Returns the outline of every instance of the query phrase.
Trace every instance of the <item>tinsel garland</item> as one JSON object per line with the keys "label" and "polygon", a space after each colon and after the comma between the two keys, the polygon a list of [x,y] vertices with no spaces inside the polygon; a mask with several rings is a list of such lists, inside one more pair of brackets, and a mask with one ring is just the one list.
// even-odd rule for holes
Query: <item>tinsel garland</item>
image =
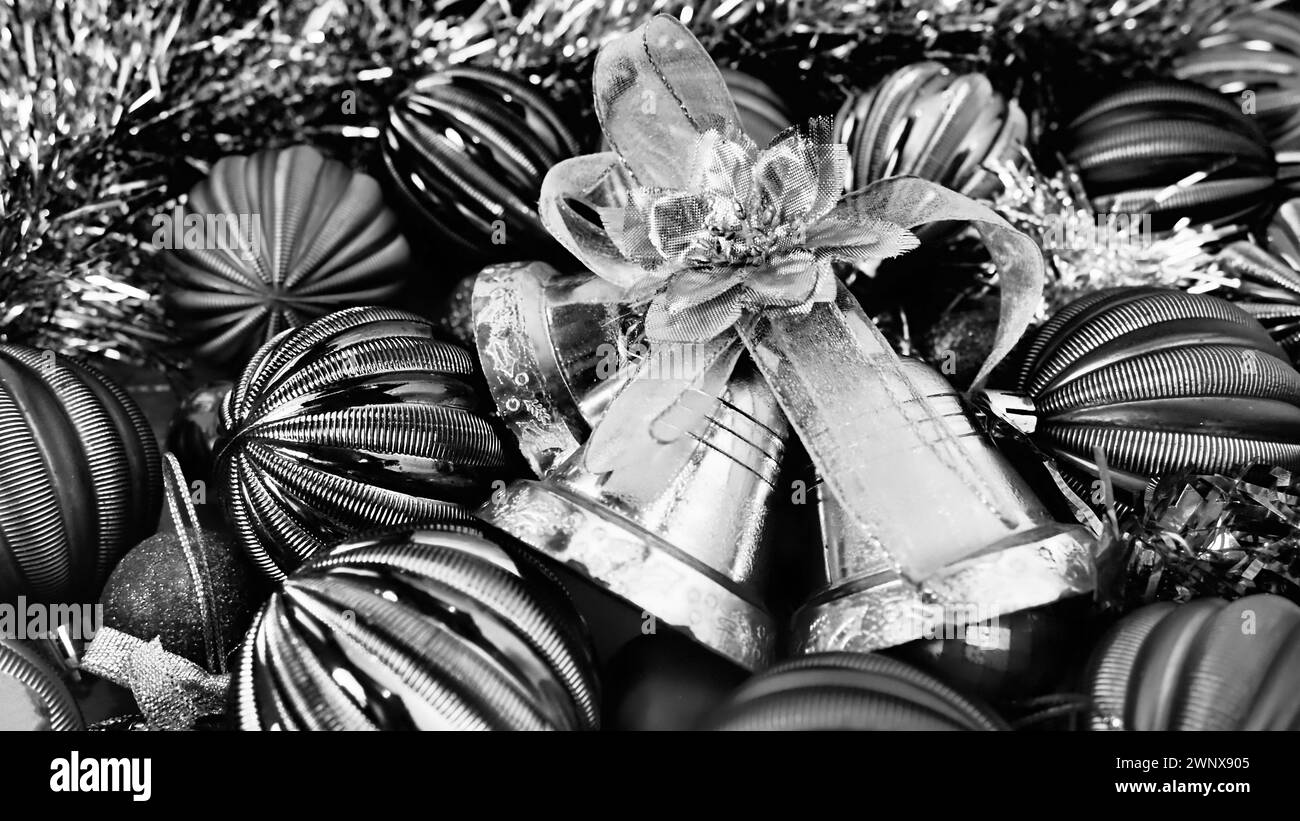
{"label": "tinsel garland", "polygon": [[1144,285],[1186,286],[1201,282],[1205,277],[1217,274],[1216,251],[1227,241],[1243,236],[1246,230],[1240,226],[1181,225],[1171,232],[1156,233],[1127,215],[1099,214],[1090,204],[1076,175],[1068,169],[1049,175],[1040,170],[1028,156],[1020,166],[995,169],[1004,189],[994,197],[993,207],[1015,227],[1031,236],[1042,248],[1048,264],[1048,281],[1044,295],[1043,317],[1088,292],[1113,287]]}
{"label": "tinsel garland", "polygon": [[1114,591],[1126,606],[1158,600],[1184,601],[1203,596],[1219,596],[1230,599],[1261,592],[1273,593],[1300,602],[1300,489],[1295,476],[1279,467],[1247,466],[1227,474],[1197,475],[1187,471],[1166,477],[1147,490],[1142,517],[1131,522],[1119,540],[1124,549],[1118,555],[1124,565],[1122,590]]}
{"label": "tinsel garland", "polygon": [[794,91],[806,114],[832,110],[844,88],[867,85],[882,72],[913,59],[933,58],[988,71],[1043,123],[1061,118],[1067,97],[1051,89],[1154,73],[1219,16],[1247,4],[1238,0],[1008,0],[614,0],[541,0],[529,4],[494,0],[323,0],[220,3],[216,0],[0,0],[0,338],[53,349],[142,362],[163,359],[168,332],[159,311],[150,222],[221,156],[296,142],[315,143],[359,166],[371,168],[387,102],[412,79],[440,65],[470,60],[504,67],[549,89],[580,115],[590,60],[601,43],[660,11],[681,15],[721,63],[761,67],[764,77]]}

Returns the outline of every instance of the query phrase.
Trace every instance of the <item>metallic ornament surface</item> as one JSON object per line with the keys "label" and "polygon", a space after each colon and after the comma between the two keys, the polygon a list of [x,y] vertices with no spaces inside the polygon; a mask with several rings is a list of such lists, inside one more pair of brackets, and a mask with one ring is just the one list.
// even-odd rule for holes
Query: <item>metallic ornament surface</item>
{"label": "metallic ornament surface", "polygon": [[793,125],[792,117],[783,101],[766,83],[751,75],[732,69],[721,69],[723,78],[735,102],[741,125],[746,134],[760,147],[767,146],[776,135]]}
{"label": "metallic ornament surface", "polygon": [[1174,76],[1215,89],[1257,118],[1275,150],[1284,151],[1300,148],[1300,41],[1300,15],[1285,10],[1250,8],[1218,21],[1174,66]]}
{"label": "metallic ornament surface", "polygon": [[1091,597],[1081,595],[967,625],[936,624],[931,636],[889,650],[889,654],[914,665],[965,693],[998,705],[1058,692],[1069,683],[1065,681],[1079,652],[1086,652],[1095,638],[1090,611],[1093,605]]}
{"label": "metallic ornament surface", "polygon": [[52,668],[29,647],[13,639],[0,638],[0,731],[63,731],[84,729],[82,717],[71,693]]}
{"label": "metallic ornament surface", "polygon": [[48,351],[0,344],[0,601],[10,601],[19,595],[46,601],[75,601],[94,596],[121,553],[156,527],[161,504],[162,473],[157,443],[142,413],[125,391],[97,371]]}
{"label": "metallic ornament surface", "polygon": [[983,74],[956,74],[936,62],[923,62],[903,67],[887,76],[873,90],[848,97],[836,117],[835,139],[848,145],[853,168],[849,191],[890,176],[916,175],[973,197],[986,197],[998,190],[998,179],[986,165],[1017,162],[1027,133],[1027,118],[1014,100],[1008,100],[994,90]]}
{"label": "metallic ornament surface", "polygon": [[166,439],[166,449],[176,456],[181,465],[185,476],[190,482],[211,480],[213,464],[214,448],[219,435],[220,407],[227,394],[233,387],[233,383],[224,381],[208,384],[196,389],[181,400],[169,423]]}
{"label": "metallic ornament surface", "polygon": [[470,517],[459,505],[480,502],[491,480],[505,469],[505,459],[498,435],[478,409],[479,402],[467,378],[474,370],[469,353],[435,339],[435,327],[420,317],[396,309],[356,308],[335,313],[280,335],[259,350],[223,403],[215,472],[233,531],[256,565],[272,579],[280,579],[324,544],[364,530],[441,515]]}
{"label": "metallic ornament surface", "polygon": [[1074,120],[1067,129],[1067,158],[1077,169],[1086,192],[1098,212],[1150,214],[1155,231],[1171,229],[1180,219],[1195,224],[1226,224],[1245,221],[1267,205],[1279,171],[1273,152],[1257,124],[1242,113],[1238,104],[1195,84],[1173,81],[1135,82],[1097,101]]}
{"label": "metallic ornament surface", "polygon": [[384,164],[394,186],[400,191],[416,220],[469,257],[481,259],[518,258],[532,252],[558,253],[559,248],[539,222],[537,203],[543,177],[551,166],[578,153],[578,142],[540,90],[502,71],[459,65],[434,73],[415,83],[392,107],[382,142]]}
{"label": "metallic ornament surface", "polygon": [[495,265],[481,270],[475,281],[472,302],[477,350],[485,378],[501,416],[517,438],[522,452],[537,475],[542,477],[583,443],[632,364],[630,348],[636,344],[641,323],[617,288],[591,274],[563,275],[543,261]]}
{"label": "metallic ornament surface", "polygon": [[[944,427],[979,472],[982,492],[994,499],[1013,500],[1019,511],[1015,525],[991,529],[980,522],[988,517],[986,497],[976,492],[936,500],[894,493],[899,503],[888,508],[891,515],[909,523],[918,539],[970,542],[970,557],[920,582],[921,588],[901,576],[880,533],[855,525],[827,493],[816,493],[822,542],[821,583],[793,618],[790,644],[795,653],[842,651],[869,652],[959,630],[1062,599],[1091,591],[1095,585],[1094,540],[1079,526],[1056,523],[1023,480],[974,426],[959,398],[943,377],[918,360],[904,359],[903,372],[931,413],[924,423]],[[892,480],[889,470],[881,470],[881,488]]]}
{"label": "metallic ornament surface", "polygon": [[590,730],[598,726],[598,691],[586,629],[557,582],[511,537],[483,523],[440,520],[358,536],[321,553],[289,578],[258,615],[237,661],[234,688],[240,729],[337,730]]}
{"label": "metallic ornament surface", "polygon": [[1155,288],[1114,288],[1088,295],[1062,309],[1044,324],[1030,341],[1019,375],[1019,391],[1036,406],[1031,421],[1037,441],[1053,454],[1068,477],[1087,495],[1099,473],[1094,454],[1098,447],[1104,452],[1114,488],[1131,497],[1142,492],[1151,478],[1185,468],[1203,472],[1222,472],[1250,460],[1300,470],[1300,376],[1268,333],[1247,311],[1216,297]]}
{"label": "metallic ornament surface", "polygon": [[227,156],[215,163],[209,176],[192,190],[184,207],[168,217],[175,223],[164,259],[169,272],[168,309],[179,330],[193,342],[196,355],[240,368],[258,347],[280,332],[341,308],[389,302],[400,290],[411,252],[399,229],[395,213],[385,205],[378,181],[305,145],[242,156]]}
{"label": "metallic ornament surface", "polygon": [[770,504],[775,493],[787,429],[785,420],[768,387],[749,364],[743,361],[720,396],[699,393],[689,432],[666,442],[653,442],[625,469],[593,474],[584,468],[585,448],[575,451],[540,481],[520,481],[493,495],[477,514],[556,561],[562,562],[625,600],[748,669],[766,666],[775,651],[776,628],[763,603]]}
{"label": "metallic ornament surface", "polygon": [[1092,700],[1092,730],[1300,730],[1300,693],[1295,684],[1300,672],[1300,607],[1280,597],[1262,593],[1228,602],[1217,598],[1198,599],[1180,605],[1164,602],[1149,605],[1127,615],[1102,639],[1089,666],[1086,681]]}
{"label": "metallic ornament surface", "polygon": [[784,662],[746,681],[705,723],[705,729],[732,731],[817,731],[840,730],[875,731],[913,730],[917,731],[1002,730],[1010,729],[1000,717],[927,674],[900,661],[875,654],[843,653],[822,653]]}
{"label": "metallic ornament surface", "polygon": [[1300,272],[1282,257],[1273,254],[1248,241],[1231,243],[1219,253],[1216,260],[1222,271],[1234,278],[1229,291],[1224,294],[1262,323],[1294,363],[1300,350]]}

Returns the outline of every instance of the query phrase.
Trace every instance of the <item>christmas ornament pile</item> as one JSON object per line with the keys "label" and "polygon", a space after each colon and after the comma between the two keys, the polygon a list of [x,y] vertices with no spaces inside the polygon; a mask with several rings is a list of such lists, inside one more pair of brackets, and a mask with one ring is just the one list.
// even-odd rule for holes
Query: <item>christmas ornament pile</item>
{"label": "christmas ornament pile", "polygon": [[[101,603],[104,620],[89,637],[0,638],[0,729],[594,730],[605,727],[731,730],[1296,729],[1300,720],[1300,214],[1295,201],[1300,27],[1291,13],[1248,6],[1215,22],[1110,3],[905,4],[665,4],[592,10],[563,1],[452,6],[410,27],[348,0],[339,19],[290,4],[259,28],[227,9],[160,34],[125,15],[122,52],[59,21],[15,21],[34,51],[18,78],[66,42],[86,44],[86,76],[0,89],[0,110],[32,110],[30,122],[0,117],[0,400],[0,602]],[[121,384],[68,352],[167,368],[176,401],[159,417],[137,369]],[[1060,59],[1096,81],[1083,97],[1059,94]],[[193,99],[177,97],[168,48],[184,53]],[[171,416],[163,456],[154,431]]]}

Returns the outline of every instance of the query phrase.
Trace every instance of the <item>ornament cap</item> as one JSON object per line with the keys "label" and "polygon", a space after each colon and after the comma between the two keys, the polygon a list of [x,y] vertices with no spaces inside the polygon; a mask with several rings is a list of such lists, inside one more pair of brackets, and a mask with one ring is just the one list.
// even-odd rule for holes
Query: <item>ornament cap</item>
{"label": "ornament cap", "polygon": [[975,398],[976,402],[985,406],[999,418],[1008,422],[1023,433],[1032,434],[1036,430],[1038,418],[1038,410],[1032,399],[1022,394],[994,389],[982,389]]}

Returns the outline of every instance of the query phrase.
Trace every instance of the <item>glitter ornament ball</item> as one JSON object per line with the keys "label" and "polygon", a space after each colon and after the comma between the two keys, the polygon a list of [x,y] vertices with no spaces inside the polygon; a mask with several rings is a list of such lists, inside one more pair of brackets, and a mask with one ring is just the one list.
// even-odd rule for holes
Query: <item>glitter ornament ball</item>
{"label": "glitter ornament ball", "polygon": [[469,353],[436,339],[435,326],[418,316],[393,309],[357,308],[338,312],[276,337],[256,353],[223,404],[214,473],[231,527],[256,566],[277,581],[325,544],[364,530],[423,519],[439,514],[469,518],[460,505],[481,502],[492,479],[504,472],[505,458],[498,434],[479,409],[480,402],[467,379],[474,371]]}
{"label": "glitter ornament ball", "polygon": [[1229,602],[1214,598],[1199,599],[1180,605],[1164,602],[1149,605],[1126,616],[1102,639],[1091,662],[1087,680],[1093,703],[1092,730],[1300,730],[1300,692],[1295,685],[1300,673],[1300,606],[1280,597],[1264,594]]}
{"label": "glitter ornament ball", "polygon": [[29,646],[10,638],[0,638],[0,731],[60,731],[84,729],[82,717],[71,693],[52,668]]}
{"label": "glitter ornament ball", "polygon": [[1008,730],[1003,719],[928,674],[898,660],[877,654],[823,653],[784,662],[750,679],[705,721],[705,729],[720,730],[781,731]]}
{"label": "glitter ornament ball", "polygon": [[541,91],[502,71],[459,65],[418,80],[392,107],[382,142],[384,164],[391,181],[409,209],[414,221],[470,258],[484,260],[558,254],[559,246],[541,224],[537,209],[542,180],[551,166],[579,152],[579,143]]}
{"label": "glitter ornament ball", "polygon": [[1240,105],[1196,84],[1174,81],[1135,82],[1097,101],[1067,126],[1067,158],[1077,169],[1085,189],[1097,212],[1151,214],[1153,230],[1164,231],[1185,218],[1192,224],[1225,224],[1246,221],[1267,204],[1279,170],[1273,152],[1257,123],[1241,112]]}
{"label": "glitter ornament ball", "polygon": [[1133,498],[1141,493],[1151,478],[1182,469],[1216,473],[1253,460],[1300,470],[1300,376],[1265,329],[1241,308],[1218,298],[1152,287],[1106,289],[1080,298],[1058,311],[1028,340],[1019,373],[1019,392],[1032,400],[1033,412],[1022,417],[1040,444],[1052,453],[1077,489],[1095,502],[1099,476],[1095,450],[1102,449],[1115,492]]}
{"label": "glitter ornament ball", "polygon": [[92,601],[121,553],[155,529],[160,511],[162,476],[157,442],[144,416],[125,390],[92,368],[49,352],[15,345],[0,345],[0,603],[21,596],[44,601]]}
{"label": "glitter ornament ball", "polygon": [[598,693],[586,630],[557,581],[514,539],[487,524],[434,522],[356,537],[316,556],[288,579],[257,617],[239,657],[233,686],[241,729],[588,730],[598,724]]}
{"label": "glitter ornament ball", "polygon": [[166,296],[169,315],[199,357],[239,368],[258,347],[279,332],[342,308],[388,302],[399,292],[409,261],[409,248],[398,227],[396,215],[385,205],[378,181],[305,145],[242,156],[227,156],[215,163],[208,178],[194,187],[182,209],[155,216],[155,243],[169,249],[164,258],[170,276]]}
{"label": "glitter ornament ball", "polygon": [[[128,551],[106,582],[101,598],[105,625],[148,642],[160,637],[164,649],[198,664],[211,672],[220,672],[212,655],[217,654],[224,660],[238,645],[260,600],[258,594],[263,586],[234,540],[216,531],[188,531],[187,535],[199,561],[192,563],[177,532],[159,532]],[[214,607],[205,624],[203,597]],[[209,646],[207,635],[215,637],[217,646]]]}

